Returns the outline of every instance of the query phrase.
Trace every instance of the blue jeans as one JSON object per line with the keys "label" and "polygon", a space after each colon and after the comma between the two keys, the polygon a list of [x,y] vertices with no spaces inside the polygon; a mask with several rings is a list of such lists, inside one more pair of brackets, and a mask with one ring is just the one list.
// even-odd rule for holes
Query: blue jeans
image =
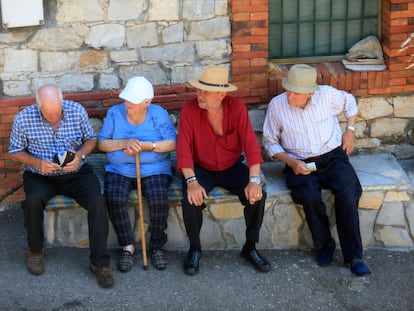
{"label": "blue jeans", "polygon": [[362,259],[362,245],[359,224],[358,203],[362,193],[362,189],[358,178],[350,162],[348,157],[341,147],[339,147],[323,155],[317,157],[306,159],[305,162],[315,162],[318,170],[308,175],[295,175],[293,171],[290,167],[286,166],[284,172],[286,175],[286,184],[291,191],[291,195],[294,202],[303,206],[308,224],[311,232],[315,248],[320,249],[326,246],[332,240],[329,224],[329,220],[326,212],[326,208],[321,196],[321,189],[331,189],[335,197],[335,208],[337,231],[345,262],[355,259]]}

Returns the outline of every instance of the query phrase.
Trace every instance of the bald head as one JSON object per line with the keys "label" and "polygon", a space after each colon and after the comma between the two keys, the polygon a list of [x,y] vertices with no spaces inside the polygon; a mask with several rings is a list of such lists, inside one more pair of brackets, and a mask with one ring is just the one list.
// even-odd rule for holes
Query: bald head
{"label": "bald head", "polygon": [[36,101],[39,108],[45,120],[52,124],[57,124],[61,120],[62,112],[62,103],[63,99],[62,97],[62,93],[59,87],[53,84],[42,85],[37,91],[36,96]]}

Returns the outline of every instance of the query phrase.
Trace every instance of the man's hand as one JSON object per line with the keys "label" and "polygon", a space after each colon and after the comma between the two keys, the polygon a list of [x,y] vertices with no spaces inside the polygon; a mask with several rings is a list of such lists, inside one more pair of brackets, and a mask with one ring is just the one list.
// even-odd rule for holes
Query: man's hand
{"label": "man's hand", "polygon": [[56,172],[57,170],[61,170],[61,169],[58,164],[55,163],[49,160],[40,160],[40,168],[39,168],[42,174],[48,174]]}
{"label": "man's hand", "polygon": [[256,201],[260,201],[262,199],[263,195],[262,189],[261,185],[258,184],[253,182],[249,182],[245,189],[245,195],[250,204],[253,205]]}
{"label": "man's hand", "polygon": [[197,180],[196,180],[189,183],[188,182],[187,189],[187,198],[190,204],[197,205],[195,206],[200,206],[204,203],[204,199],[208,198],[207,194],[204,188],[199,184]]}
{"label": "man's hand", "polygon": [[292,159],[289,163],[290,166],[296,175],[309,175],[312,171],[307,167],[305,162],[301,160],[296,159]]}
{"label": "man's hand", "polygon": [[349,155],[353,152],[354,148],[354,132],[348,129],[347,129],[342,136],[342,149],[347,153],[345,154]]}
{"label": "man's hand", "polygon": [[73,150],[69,150],[76,154],[74,158],[71,162],[68,162],[65,166],[61,168],[64,171],[71,172],[77,170],[79,167],[82,161],[82,157],[80,153],[75,153],[77,152]]}

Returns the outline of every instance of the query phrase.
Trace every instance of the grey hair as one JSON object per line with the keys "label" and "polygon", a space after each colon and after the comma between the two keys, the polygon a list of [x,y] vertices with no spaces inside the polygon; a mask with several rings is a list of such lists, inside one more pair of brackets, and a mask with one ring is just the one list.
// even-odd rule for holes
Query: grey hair
{"label": "grey hair", "polygon": [[59,98],[61,102],[63,102],[63,98],[62,91],[57,85],[53,84],[47,84],[39,87],[36,92],[36,102],[40,107],[41,103],[39,92],[41,88],[48,86],[53,86],[57,89]]}

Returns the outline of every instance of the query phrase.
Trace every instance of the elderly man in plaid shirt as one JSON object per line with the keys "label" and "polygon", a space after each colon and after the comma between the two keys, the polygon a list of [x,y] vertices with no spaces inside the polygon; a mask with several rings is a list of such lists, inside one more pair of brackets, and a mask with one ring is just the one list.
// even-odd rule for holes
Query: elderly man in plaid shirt
{"label": "elderly man in plaid shirt", "polygon": [[[73,198],[84,208],[88,211],[88,218],[90,246],[90,269],[96,276],[99,284],[103,287],[111,287],[114,282],[112,271],[109,265],[110,259],[106,246],[108,233],[108,224],[105,199],[101,191],[99,183],[90,166],[86,163],[85,158],[94,148],[96,144],[96,135],[89,121],[87,112],[79,103],[63,100],[61,91],[55,84],[47,84],[39,88],[36,95],[36,103],[24,109],[15,116],[10,139],[9,153],[14,161],[24,164],[23,182],[26,196],[22,205],[24,212],[24,224],[27,231],[28,250],[27,261],[28,270],[33,274],[38,275],[44,273],[44,246],[43,211],[48,201],[56,194],[60,194]],[[69,151],[74,152],[74,158],[64,166],[55,161],[57,155],[64,154]]]}

